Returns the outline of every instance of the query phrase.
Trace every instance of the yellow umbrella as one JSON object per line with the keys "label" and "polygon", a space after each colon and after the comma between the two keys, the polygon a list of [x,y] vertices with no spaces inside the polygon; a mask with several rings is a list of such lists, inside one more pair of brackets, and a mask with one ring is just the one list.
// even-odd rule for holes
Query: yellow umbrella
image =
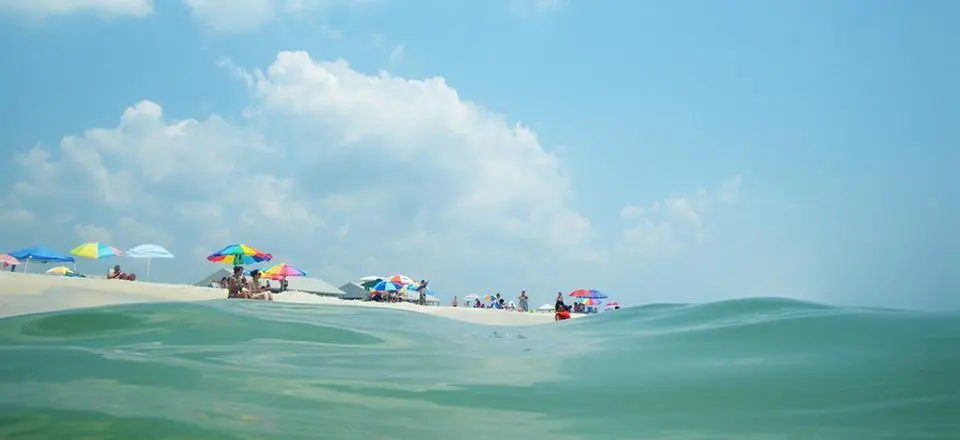
{"label": "yellow umbrella", "polygon": [[46,271],[47,274],[64,276],[73,275],[76,273],[69,268],[65,266],[56,266]]}

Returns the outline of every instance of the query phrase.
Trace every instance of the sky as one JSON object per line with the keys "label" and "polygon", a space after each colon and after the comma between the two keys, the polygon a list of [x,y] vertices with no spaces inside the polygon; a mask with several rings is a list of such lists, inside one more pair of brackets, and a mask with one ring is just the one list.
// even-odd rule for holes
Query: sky
{"label": "sky", "polygon": [[[336,285],[368,275],[399,273],[427,279],[445,301],[457,294],[529,291],[535,303],[578,288],[596,288],[624,304],[709,301],[758,296],[781,296],[834,304],[941,310],[960,308],[960,104],[959,3],[945,0],[918,2],[878,0],[617,2],[572,0],[0,0],[0,102],[0,185],[0,251],[43,245],[63,252],[90,240],[126,249],[145,242],[165,246],[177,259],[152,263],[151,280],[193,283],[219,268],[204,257],[230,243],[246,243]],[[108,261],[78,261],[79,271],[105,272]],[[126,270],[143,272],[143,261],[116,259]]]}

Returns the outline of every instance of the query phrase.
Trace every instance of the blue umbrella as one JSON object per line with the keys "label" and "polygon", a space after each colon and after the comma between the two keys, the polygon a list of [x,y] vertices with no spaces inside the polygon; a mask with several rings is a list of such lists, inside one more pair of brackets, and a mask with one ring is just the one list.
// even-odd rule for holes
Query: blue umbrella
{"label": "blue umbrella", "polygon": [[382,280],[373,286],[372,290],[377,291],[383,291],[392,292],[396,291],[400,289],[400,287],[393,283],[389,281]]}

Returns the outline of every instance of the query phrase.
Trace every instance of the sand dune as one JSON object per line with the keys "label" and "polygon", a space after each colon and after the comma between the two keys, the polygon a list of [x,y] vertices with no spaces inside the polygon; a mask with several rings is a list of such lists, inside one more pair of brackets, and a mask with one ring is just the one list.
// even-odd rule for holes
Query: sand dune
{"label": "sand dune", "polygon": [[[225,300],[224,290],[183,285],[84,278],[69,278],[37,274],[0,272],[0,317],[78,308],[94,307],[129,303]],[[512,326],[531,325],[553,322],[553,314],[509,312],[498,310],[424,306],[406,303],[402,304],[388,304],[368,302],[348,301],[298,292],[286,292],[275,296],[277,302],[358,307],[370,307],[405,310],[479,324]]]}

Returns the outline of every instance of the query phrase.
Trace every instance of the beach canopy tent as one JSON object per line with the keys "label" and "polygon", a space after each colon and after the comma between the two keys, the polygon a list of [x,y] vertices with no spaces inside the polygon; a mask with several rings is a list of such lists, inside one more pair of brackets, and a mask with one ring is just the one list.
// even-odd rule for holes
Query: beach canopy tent
{"label": "beach canopy tent", "polygon": [[338,288],[345,294],[340,299],[358,300],[356,299],[366,299],[369,295],[368,291],[358,284],[350,282],[352,283],[346,283]]}
{"label": "beach canopy tent", "polygon": [[542,305],[536,309],[539,312],[551,312],[555,311],[555,305],[549,304],[544,304]]}
{"label": "beach canopy tent", "polygon": [[25,271],[31,261],[43,263],[56,262],[75,262],[74,257],[56,252],[47,248],[39,247],[33,247],[11,252],[8,254],[25,264]]}
{"label": "beach canopy tent", "polygon": [[323,296],[342,297],[345,293],[341,290],[323,280],[317,278],[303,277],[287,278],[287,289],[291,291],[297,291],[319,295]]}

